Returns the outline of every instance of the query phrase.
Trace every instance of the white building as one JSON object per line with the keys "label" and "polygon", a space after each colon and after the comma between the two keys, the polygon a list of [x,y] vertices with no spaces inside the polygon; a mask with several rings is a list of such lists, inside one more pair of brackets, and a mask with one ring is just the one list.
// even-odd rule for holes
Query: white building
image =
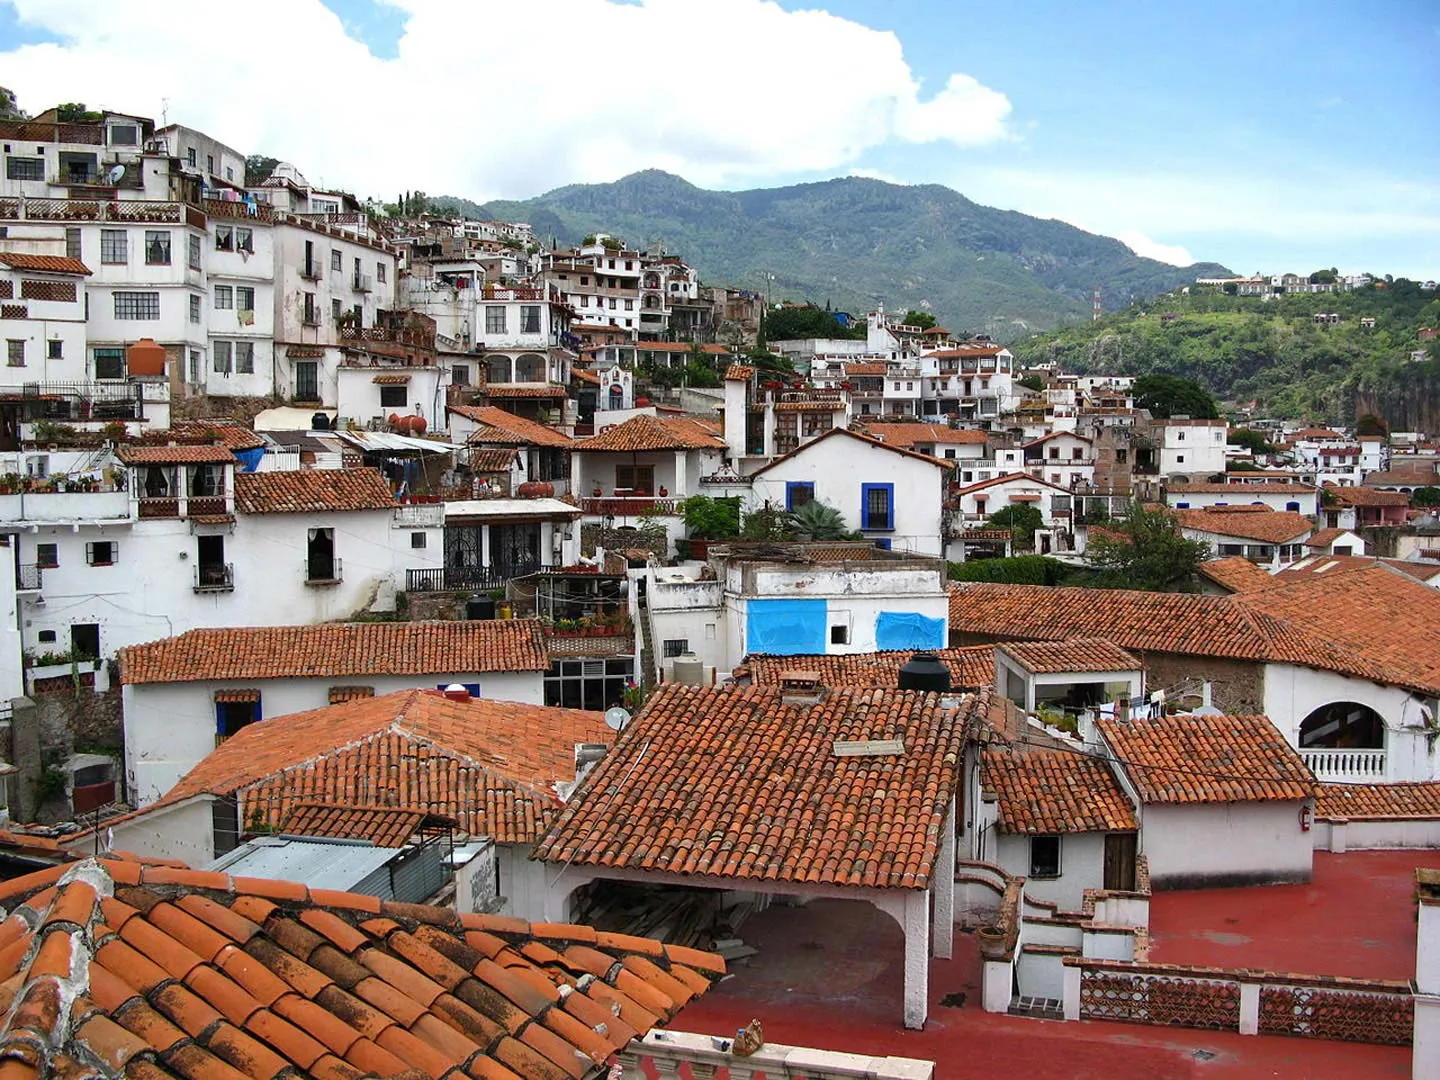
{"label": "white building", "polygon": [[1165,503],[1176,510],[1257,506],[1277,511],[1287,511],[1313,517],[1320,512],[1320,490],[1310,484],[1236,481],[1224,483],[1195,482],[1167,484],[1165,488]]}
{"label": "white building", "polygon": [[330,623],[319,626],[228,627],[192,630],[175,637],[128,647],[119,652],[124,714],[127,789],[132,805],[143,806],[158,800],[217,746],[254,722],[405,690],[466,686],[472,697],[538,704],[543,702],[542,676],[550,664],[540,624],[535,620],[478,620],[445,622]]}
{"label": "white building", "polygon": [[1023,445],[1025,468],[1031,475],[1063,488],[1072,488],[1080,484],[1088,484],[1093,480],[1095,459],[1093,440],[1070,431],[1055,431]]}
{"label": "white building", "polygon": [[1155,419],[1151,428],[1155,438],[1155,463],[1161,476],[1183,482],[1205,479],[1214,474],[1224,474],[1226,467],[1226,443],[1228,427],[1224,419]]}
{"label": "white building", "polygon": [[[80,386],[90,382],[86,356],[85,281],[91,272],[82,261],[61,255],[0,250],[0,301],[3,305],[6,364],[0,371],[0,385],[8,397],[28,384],[48,385],[65,384]],[[12,423],[20,418],[18,412],[8,418]]]}

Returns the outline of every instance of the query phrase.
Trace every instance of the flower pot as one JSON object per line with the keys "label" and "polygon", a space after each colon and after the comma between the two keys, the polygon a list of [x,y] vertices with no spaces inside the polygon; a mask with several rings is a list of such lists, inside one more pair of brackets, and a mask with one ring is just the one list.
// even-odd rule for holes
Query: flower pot
{"label": "flower pot", "polygon": [[997,926],[987,926],[979,929],[976,934],[977,940],[982,957],[989,960],[998,960],[1004,958],[1008,950],[1008,935],[1005,930]]}

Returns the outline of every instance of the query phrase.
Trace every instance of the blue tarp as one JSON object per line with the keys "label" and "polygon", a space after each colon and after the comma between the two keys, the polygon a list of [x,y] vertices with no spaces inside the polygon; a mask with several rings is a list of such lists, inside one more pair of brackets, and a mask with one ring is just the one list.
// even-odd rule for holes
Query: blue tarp
{"label": "blue tarp", "polygon": [[876,649],[883,651],[945,648],[948,622],[945,618],[931,618],[914,612],[881,612],[876,618]]}
{"label": "blue tarp", "polygon": [[827,604],[825,600],[784,599],[780,600],[753,600],[748,604],[746,652],[782,655],[821,654],[826,653]]}
{"label": "blue tarp", "polygon": [[253,473],[258,469],[265,452],[265,448],[260,448],[232,451],[240,463],[241,471],[247,473]]}

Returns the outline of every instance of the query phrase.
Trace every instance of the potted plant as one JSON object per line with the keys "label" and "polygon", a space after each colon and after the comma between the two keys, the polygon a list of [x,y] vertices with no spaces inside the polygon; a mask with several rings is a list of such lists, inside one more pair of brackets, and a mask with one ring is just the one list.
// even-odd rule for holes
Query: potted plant
{"label": "potted plant", "polygon": [[992,925],[979,928],[976,935],[979,948],[983,958],[989,960],[999,960],[1004,958],[1008,948],[1008,933],[1001,927]]}

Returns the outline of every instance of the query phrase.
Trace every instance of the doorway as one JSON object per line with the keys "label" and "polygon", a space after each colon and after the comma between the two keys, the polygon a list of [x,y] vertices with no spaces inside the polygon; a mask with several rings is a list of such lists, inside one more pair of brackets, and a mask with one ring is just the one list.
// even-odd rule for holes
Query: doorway
{"label": "doorway", "polygon": [[1106,835],[1104,851],[1104,889],[1111,891],[1133,891],[1135,887],[1135,879],[1137,848],[1137,835],[1133,833],[1112,833]]}

